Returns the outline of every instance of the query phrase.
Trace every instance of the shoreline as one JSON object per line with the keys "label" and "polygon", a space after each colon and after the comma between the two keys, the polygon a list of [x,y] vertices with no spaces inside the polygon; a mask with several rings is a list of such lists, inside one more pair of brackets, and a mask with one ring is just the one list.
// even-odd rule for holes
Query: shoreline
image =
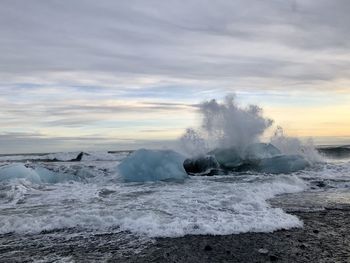
{"label": "shoreline", "polygon": [[350,208],[347,204],[343,206],[338,204],[337,207],[331,207],[321,211],[301,212],[296,212],[290,213],[299,217],[304,223],[304,227],[287,230],[280,230],[270,233],[248,233],[220,236],[212,236],[208,235],[198,236],[188,236],[177,238],[158,238],[153,246],[147,248],[139,254],[126,258],[113,257],[107,262],[203,262],[304,262],[350,262],[350,213]]}
{"label": "shoreline", "polygon": [[[335,206],[327,207],[323,210],[305,212],[297,211],[290,213],[299,217],[304,223],[304,227],[277,231],[269,233],[245,233],[219,236],[203,235],[192,235],[176,238],[156,238],[153,243],[148,243],[143,246],[137,245],[131,246],[128,252],[123,252],[123,244],[118,233],[70,237],[69,232],[58,238],[54,233],[43,233],[36,235],[22,235],[10,234],[0,235],[0,262],[123,262],[127,263],[136,262],[165,262],[169,263],[196,262],[206,263],[221,262],[350,262],[350,204],[339,204]],[[140,249],[139,253],[135,253],[136,249]]]}
{"label": "shoreline", "polygon": [[350,262],[350,191],[346,188],[341,190],[313,191],[281,195],[268,200],[272,207],[281,208],[288,213],[297,216],[304,224],[303,228],[283,229],[268,233],[262,232],[258,233],[252,232],[228,235],[190,235],[174,238],[167,238],[141,239],[134,235],[126,232],[98,233],[76,229],[60,229],[49,231],[43,231],[38,234],[0,234],[0,262],[112,262],[139,263],[143,262],[190,263],[243,262]]}

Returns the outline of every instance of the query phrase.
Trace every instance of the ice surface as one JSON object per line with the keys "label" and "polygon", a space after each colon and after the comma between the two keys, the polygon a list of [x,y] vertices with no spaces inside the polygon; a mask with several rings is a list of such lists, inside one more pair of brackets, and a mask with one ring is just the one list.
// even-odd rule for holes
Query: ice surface
{"label": "ice surface", "polygon": [[281,156],[277,156],[260,160],[257,170],[260,172],[268,173],[272,173],[276,174],[281,173],[286,173],[286,174],[295,172],[304,169],[310,165],[302,156],[298,155],[279,155]]}
{"label": "ice surface", "polygon": [[19,163],[15,164],[10,164],[0,167],[0,181],[7,181],[19,179],[25,179],[33,183],[39,184],[44,183],[56,183],[65,181],[70,180],[75,180],[74,176],[70,174],[60,174],[39,166],[32,167],[28,167],[23,164]]}
{"label": "ice surface", "polygon": [[238,171],[253,171],[276,174],[283,173],[292,173],[304,169],[311,164],[301,155],[282,155],[280,151],[276,147],[271,144],[261,143],[255,143],[249,145],[245,150],[242,158],[237,149],[233,147],[226,149],[217,149],[208,153],[212,155],[212,159],[200,157],[198,158],[187,159],[184,164],[186,171],[191,174],[204,175],[208,173],[203,173],[205,169],[198,169],[202,167],[217,168],[219,167],[213,165],[215,159],[223,170]]}
{"label": "ice surface", "polygon": [[244,158],[247,160],[251,160],[251,161],[264,159],[267,158],[273,157],[281,154],[281,151],[277,148],[271,144],[267,143],[254,143],[249,145],[248,145],[244,152]]}
{"label": "ice surface", "polygon": [[233,169],[238,167],[243,164],[243,161],[237,149],[233,147],[232,148],[222,149],[216,149],[208,153],[209,155],[213,155],[222,168]]}
{"label": "ice surface", "polygon": [[40,183],[41,179],[37,172],[34,169],[28,168],[23,164],[11,164],[0,167],[0,181],[6,181],[23,178],[35,183]]}
{"label": "ice surface", "polygon": [[119,172],[125,182],[144,182],[149,181],[172,180],[182,180],[188,177],[186,172],[183,167],[183,163],[185,159],[185,157],[176,152],[169,150],[153,150],[141,149],[136,151],[129,156],[119,164],[118,169]]}

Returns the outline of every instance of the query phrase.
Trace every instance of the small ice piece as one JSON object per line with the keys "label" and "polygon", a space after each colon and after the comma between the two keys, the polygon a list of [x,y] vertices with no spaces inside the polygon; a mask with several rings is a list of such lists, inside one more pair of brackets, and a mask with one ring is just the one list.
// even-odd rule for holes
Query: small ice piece
{"label": "small ice piece", "polygon": [[68,181],[77,181],[81,180],[80,177],[74,176],[73,174],[63,173],[58,173],[42,167],[39,166],[34,168],[36,173],[39,175],[42,184],[43,183],[58,183]]}
{"label": "small ice piece", "polygon": [[9,181],[15,179],[26,179],[34,183],[41,183],[41,179],[37,172],[33,169],[32,168],[28,168],[23,164],[13,163],[15,164],[11,164],[1,167],[0,170],[0,181]]}
{"label": "small ice piece", "polygon": [[252,161],[264,159],[266,158],[270,158],[281,154],[281,151],[270,143],[254,143],[249,145],[248,145],[246,149],[245,148],[244,156],[246,160]]}
{"label": "small ice piece", "polygon": [[125,182],[144,182],[149,181],[172,180],[182,180],[189,177],[188,176],[183,166],[183,164],[185,157],[174,151],[170,150],[157,150],[139,149],[133,153],[125,159],[119,164],[117,169]]}
{"label": "small ice piece", "polygon": [[39,166],[31,167],[27,167],[26,165],[19,163],[15,163],[13,164],[9,164],[4,166],[0,168],[0,181],[8,181],[18,179],[25,179],[33,183],[39,184],[44,183],[57,183],[61,182],[75,179],[73,175],[67,174],[60,174]]}
{"label": "small ice piece", "polygon": [[232,148],[220,149],[216,149],[208,153],[209,155],[213,155],[222,168],[227,169],[233,169],[237,168],[243,164],[243,161],[237,149],[233,147]]}
{"label": "small ice piece", "polygon": [[304,169],[310,165],[302,156],[298,155],[280,155],[282,156],[277,156],[270,158],[262,159],[259,163],[257,170],[260,172],[277,174],[281,173],[285,173],[286,174],[298,171]]}
{"label": "small ice piece", "polygon": [[257,251],[261,254],[268,254],[269,251],[267,249],[263,248],[262,248]]}

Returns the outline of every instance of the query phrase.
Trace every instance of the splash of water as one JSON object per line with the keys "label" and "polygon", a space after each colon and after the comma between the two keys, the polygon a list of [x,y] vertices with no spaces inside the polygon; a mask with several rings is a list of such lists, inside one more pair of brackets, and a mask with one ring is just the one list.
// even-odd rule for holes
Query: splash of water
{"label": "splash of water", "polygon": [[[256,105],[250,105],[246,107],[240,107],[236,102],[235,95],[227,95],[222,103],[214,99],[204,102],[199,105],[199,111],[201,118],[201,125],[198,129],[191,128],[187,129],[184,135],[180,139],[182,151],[191,156],[201,155],[216,148],[229,148],[234,147],[241,155],[249,144],[260,142],[261,137],[267,129],[271,127],[273,123],[272,119],[263,116],[263,109]],[[312,140],[309,140],[304,143],[299,139],[285,136],[282,128],[278,126],[275,134],[270,138],[270,143],[277,147],[283,154],[297,154],[302,156],[311,163],[322,161],[322,158],[316,150]]]}
{"label": "splash of water", "polygon": [[214,99],[201,103],[199,109],[202,119],[201,128],[196,130],[192,128],[187,130],[185,134],[181,137],[181,142],[186,152],[191,155],[200,154],[210,149],[217,148],[224,148],[235,147],[240,152],[244,150],[247,145],[259,141],[259,137],[272,125],[273,121],[271,119],[263,117],[263,112],[261,108],[255,105],[250,105],[246,108],[240,107],[236,103],[234,95],[228,95],[222,103]]}
{"label": "splash of water", "polygon": [[322,157],[316,149],[312,139],[308,139],[306,142],[302,142],[299,138],[285,136],[284,132],[282,127],[278,126],[273,136],[271,137],[270,142],[276,147],[284,154],[295,154],[303,156],[307,160],[311,163],[320,162],[324,161]]}

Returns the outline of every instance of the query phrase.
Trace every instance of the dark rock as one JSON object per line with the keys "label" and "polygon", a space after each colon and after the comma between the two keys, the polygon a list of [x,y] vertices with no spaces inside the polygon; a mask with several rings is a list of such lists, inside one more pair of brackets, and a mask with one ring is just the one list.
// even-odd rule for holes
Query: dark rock
{"label": "dark rock", "polygon": [[81,161],[82,158],[84,154],[83,152],[80,152],[76,158],[69,160],[72,162],[76,162]]}
{"label": "dark rock", "polygon": [[[70,162],[79,162],[81,161],[83,156],[86,155],[90,155],[87,153],[81,152],[76,156],[78,157],[68,160]],[[30,160],[32,161],[49,162],[64,162],[66,161],[60,160],[55,157],[56,158],[50,159],[44,159]]]}
{"label": "dark rock", "polygon": [[305,244],[301,244],[299,247],[303,250],[307,249],[306,248],[306,245]]}
{"label": "dark rock", "polygon": [[318,181],[317,183],[316,181],[316,186],[317,186],[321,188],[325,187],[326,185],[326,183],[322,181]]}
{"label": "dark rock", "polygon": [[318,232],[319,234],[319,230],[315,229],[314,231],[313,229],[313,233],[317,234]]}
{"label": "dark rock", "polygon": [[279,258],[278,257],[274,255],[270,255],[269,259],[270,257],[270,261],[274,262],[278,260]]}
{"label": "dark rock", "polygon": [[216,170],[220,167],[214,156],[202,156],[197,158],[187,159],[185,160],[183,165],[185,170],[188,174],[195,175],[214,175]]}
{"label": "dark rock", "polygon": [[348,146],[341,146],[339,147],[328,147],[318,148],[317,150],[322,154],[328,157],[333,158],[346,158],[350,157],[350,147]]}
{"label": "dark rock", "polygon": [[310,165],[301,155],[281,155],[280,151],[274,146],[272,144],[256,143],[248,146],[244,154],[245,159],[242,158],[239,152],[236,148],[216,149],[208,153],[209,155],[185,160],[183,166],[187,173],[191,175],[203,175],[207,176],[221,174],[230,171],[238,172],[251,171],[255,171],[265,173],[271,173],[275,174],[284,173],[292,173],[304,169]]}

